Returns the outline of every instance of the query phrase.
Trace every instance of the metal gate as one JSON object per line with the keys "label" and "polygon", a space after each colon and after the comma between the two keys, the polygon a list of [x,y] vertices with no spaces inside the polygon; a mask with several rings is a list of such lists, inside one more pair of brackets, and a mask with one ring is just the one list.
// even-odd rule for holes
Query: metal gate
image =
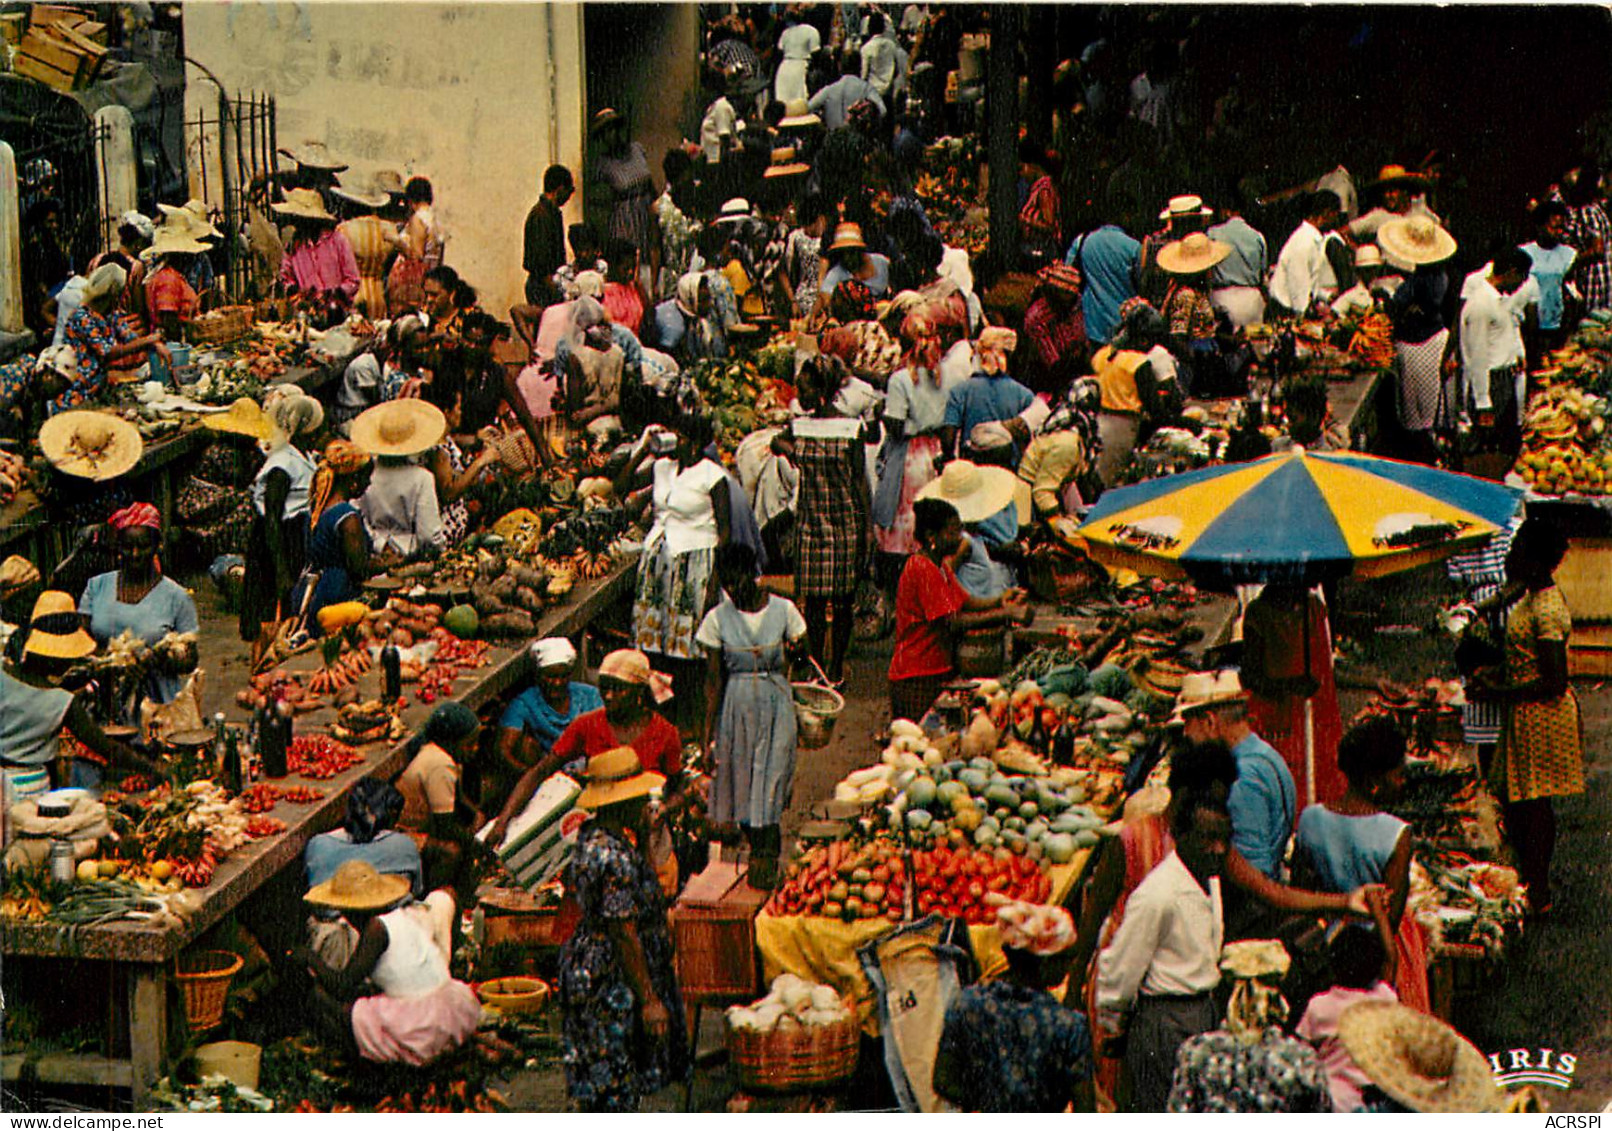
{"label": "metal gate", "polygon": [[185,120],[186,158],[192,194],[206,203],[211,219],[225,235],[220,247],[222,275],[228,295],[237,300],[254,297],[252,262],[246,240],[252,204],[266,213],[279,175],[275,98],[256,94],[232,98],[220,91],[215,112],[199,111]]}
{"label": "metal gate", "polygon": [[29,239],[27,224],[30,208],[50,196],[62,201],[63,232],[74,270],[79,271],[105,247],[103,219],[108,191],[98,170],[97,147],[104,143],[107,131],[93,122],[76,101],[33,82],[13,76],[0,76],[0,138],[13,148],[19,184],[19,218],[23,223],[22,238]]}

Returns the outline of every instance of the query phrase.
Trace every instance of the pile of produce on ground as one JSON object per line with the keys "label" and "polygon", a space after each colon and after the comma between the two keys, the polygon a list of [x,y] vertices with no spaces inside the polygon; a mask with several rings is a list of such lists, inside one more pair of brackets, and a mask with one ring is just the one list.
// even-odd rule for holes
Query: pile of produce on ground
{"label": "pile of produce on ground", "polygon": [[1407,909],[1427,928],[1435,946],[1440,943],[1481,946],[1491,958],[1502,953],[1508,932],[1519,927],[1528,905],[1526,891],[1513,868],[1476,859],[1462,852],[1418,846],[1413,860]]}
{"label": "pile of produce on ground", "polygon": [[1612,447],[1608,447],[1607,402],[1601,397],[1584,391],[1571,383],[1558,383],[1542,389],[1529,400],[1523,423],[1523,446],[1513,470],[1532,489],[1546,495],[1602,495],[1608,493],[1612,470]]}
{"label": "pile of produce on ground", "polygon": [[746,436],[762,427],[788,420],[788,404],[794,395],[794,386],[776,373],[776,359],[771,363],[775,376],[763,376],[757,362],[746,359],[720,360],[713,359],[691,363],[685,375],[697,390],[716,428],[718,446],[724,453],[732,453]]}
{"label": "pile of produce on ground", "polygon": [[725,1013],[730,1029],[763,1033],[779,1028],[823,1026],[844,1023],[852,1017],[838,991],[831,986],[809,982],[793,974],[783,973],[773,980],[768,995],[746,1006],[731,1006]]}

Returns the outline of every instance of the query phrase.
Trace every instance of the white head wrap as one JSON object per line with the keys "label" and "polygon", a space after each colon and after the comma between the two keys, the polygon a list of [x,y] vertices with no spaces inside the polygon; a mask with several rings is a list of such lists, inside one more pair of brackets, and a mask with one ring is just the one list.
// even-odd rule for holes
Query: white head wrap
{"label": "white head wrap", "polygon": [[538,640],[532,643],[530,650],[534,662],[539,669],[562,666],[568,666],[575,662],[577,655],[576,649],[569,640],[563,637],[551,637]]}

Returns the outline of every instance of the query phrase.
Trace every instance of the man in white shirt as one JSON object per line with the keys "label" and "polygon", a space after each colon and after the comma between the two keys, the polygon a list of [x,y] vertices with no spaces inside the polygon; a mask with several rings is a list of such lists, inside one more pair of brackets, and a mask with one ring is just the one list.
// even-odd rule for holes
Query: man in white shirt
{"label": "man in white shirt", "polygon": [[1459,353],[1467,397],[1463,400],[1477,418],[1480,427],[1496,427],[1503,444],[1519,429],[1525,393],[1525,354],[1516,294],[1530,276],[1533,261],[1518,247],[1507,247],[1497,254],[1487,276],[1469,277],[1463,292],[1463,304],[1459,321]]}
{"label": "man in white shirt", "polygon": [[1301,318],[1307,314],[1317,299],[1325,265],[1325,233],[1336,221],[1341,206],[1335,193],[1325,191],[1313,193],[1306,201],[1305,218],[1283,246],[1274,269],[1269,289],[1270,299],[1289,315]]}
{"label": "man in white shirt", "polygon": [[899,89],[904,76],[905,53],[895,40],[884,13],[875,13],[871,18],[871,36],[863,45],[860,51],[861,68],[859,76],[869,83],[886,103]]}
{"label": "man in white shirt", "polygon": [[700,145],[706,160],[711,165],[720,164],[736,132],[738,123],[736,111],[725,93],[716,99],[709,107],[702,121],[700,132]]}
{"label": "man in white shirt", "polygon": [[[1101,1031],[1110,1034],[1124,1031],[1124,1060],[1132,1082],[1131,1111],[1164,1111],[1172,1083],[1177,1051],[1186,1039],[1214,1028],[1219,1022],[1211,996],[1220,979],[1219,960],[1224,940],[1220,872],[1231,843],[1231,821],[1223,794],[1212,792],[1188,792],[1178,800],[1171,819],[1177,849],[1166,856],[1130,895],[1118,932],[1098,957],[1096,1000]],[[1115,1023],[1128,1014],[1128,1024]]]}

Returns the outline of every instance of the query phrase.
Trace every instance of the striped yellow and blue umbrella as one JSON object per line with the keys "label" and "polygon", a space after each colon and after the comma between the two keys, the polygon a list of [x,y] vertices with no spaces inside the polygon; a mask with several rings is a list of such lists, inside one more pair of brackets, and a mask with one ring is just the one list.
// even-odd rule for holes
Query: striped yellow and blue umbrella
{"label": "striped yellow and blue umbrella", "polygon": [[1251,582],[1314,584],[1346,576],[1377,577],[1433,562],[1482,542],[1511,520],[1520,505],[1521,494],[1497,483],[1430,467],[1348,452],[1312,453],[1297,449],[1250,462],[1221,465],[1106,491],[1079,529],[1097,561],[1149,575],[1191,579],[1204,586],[1221,587]]}

